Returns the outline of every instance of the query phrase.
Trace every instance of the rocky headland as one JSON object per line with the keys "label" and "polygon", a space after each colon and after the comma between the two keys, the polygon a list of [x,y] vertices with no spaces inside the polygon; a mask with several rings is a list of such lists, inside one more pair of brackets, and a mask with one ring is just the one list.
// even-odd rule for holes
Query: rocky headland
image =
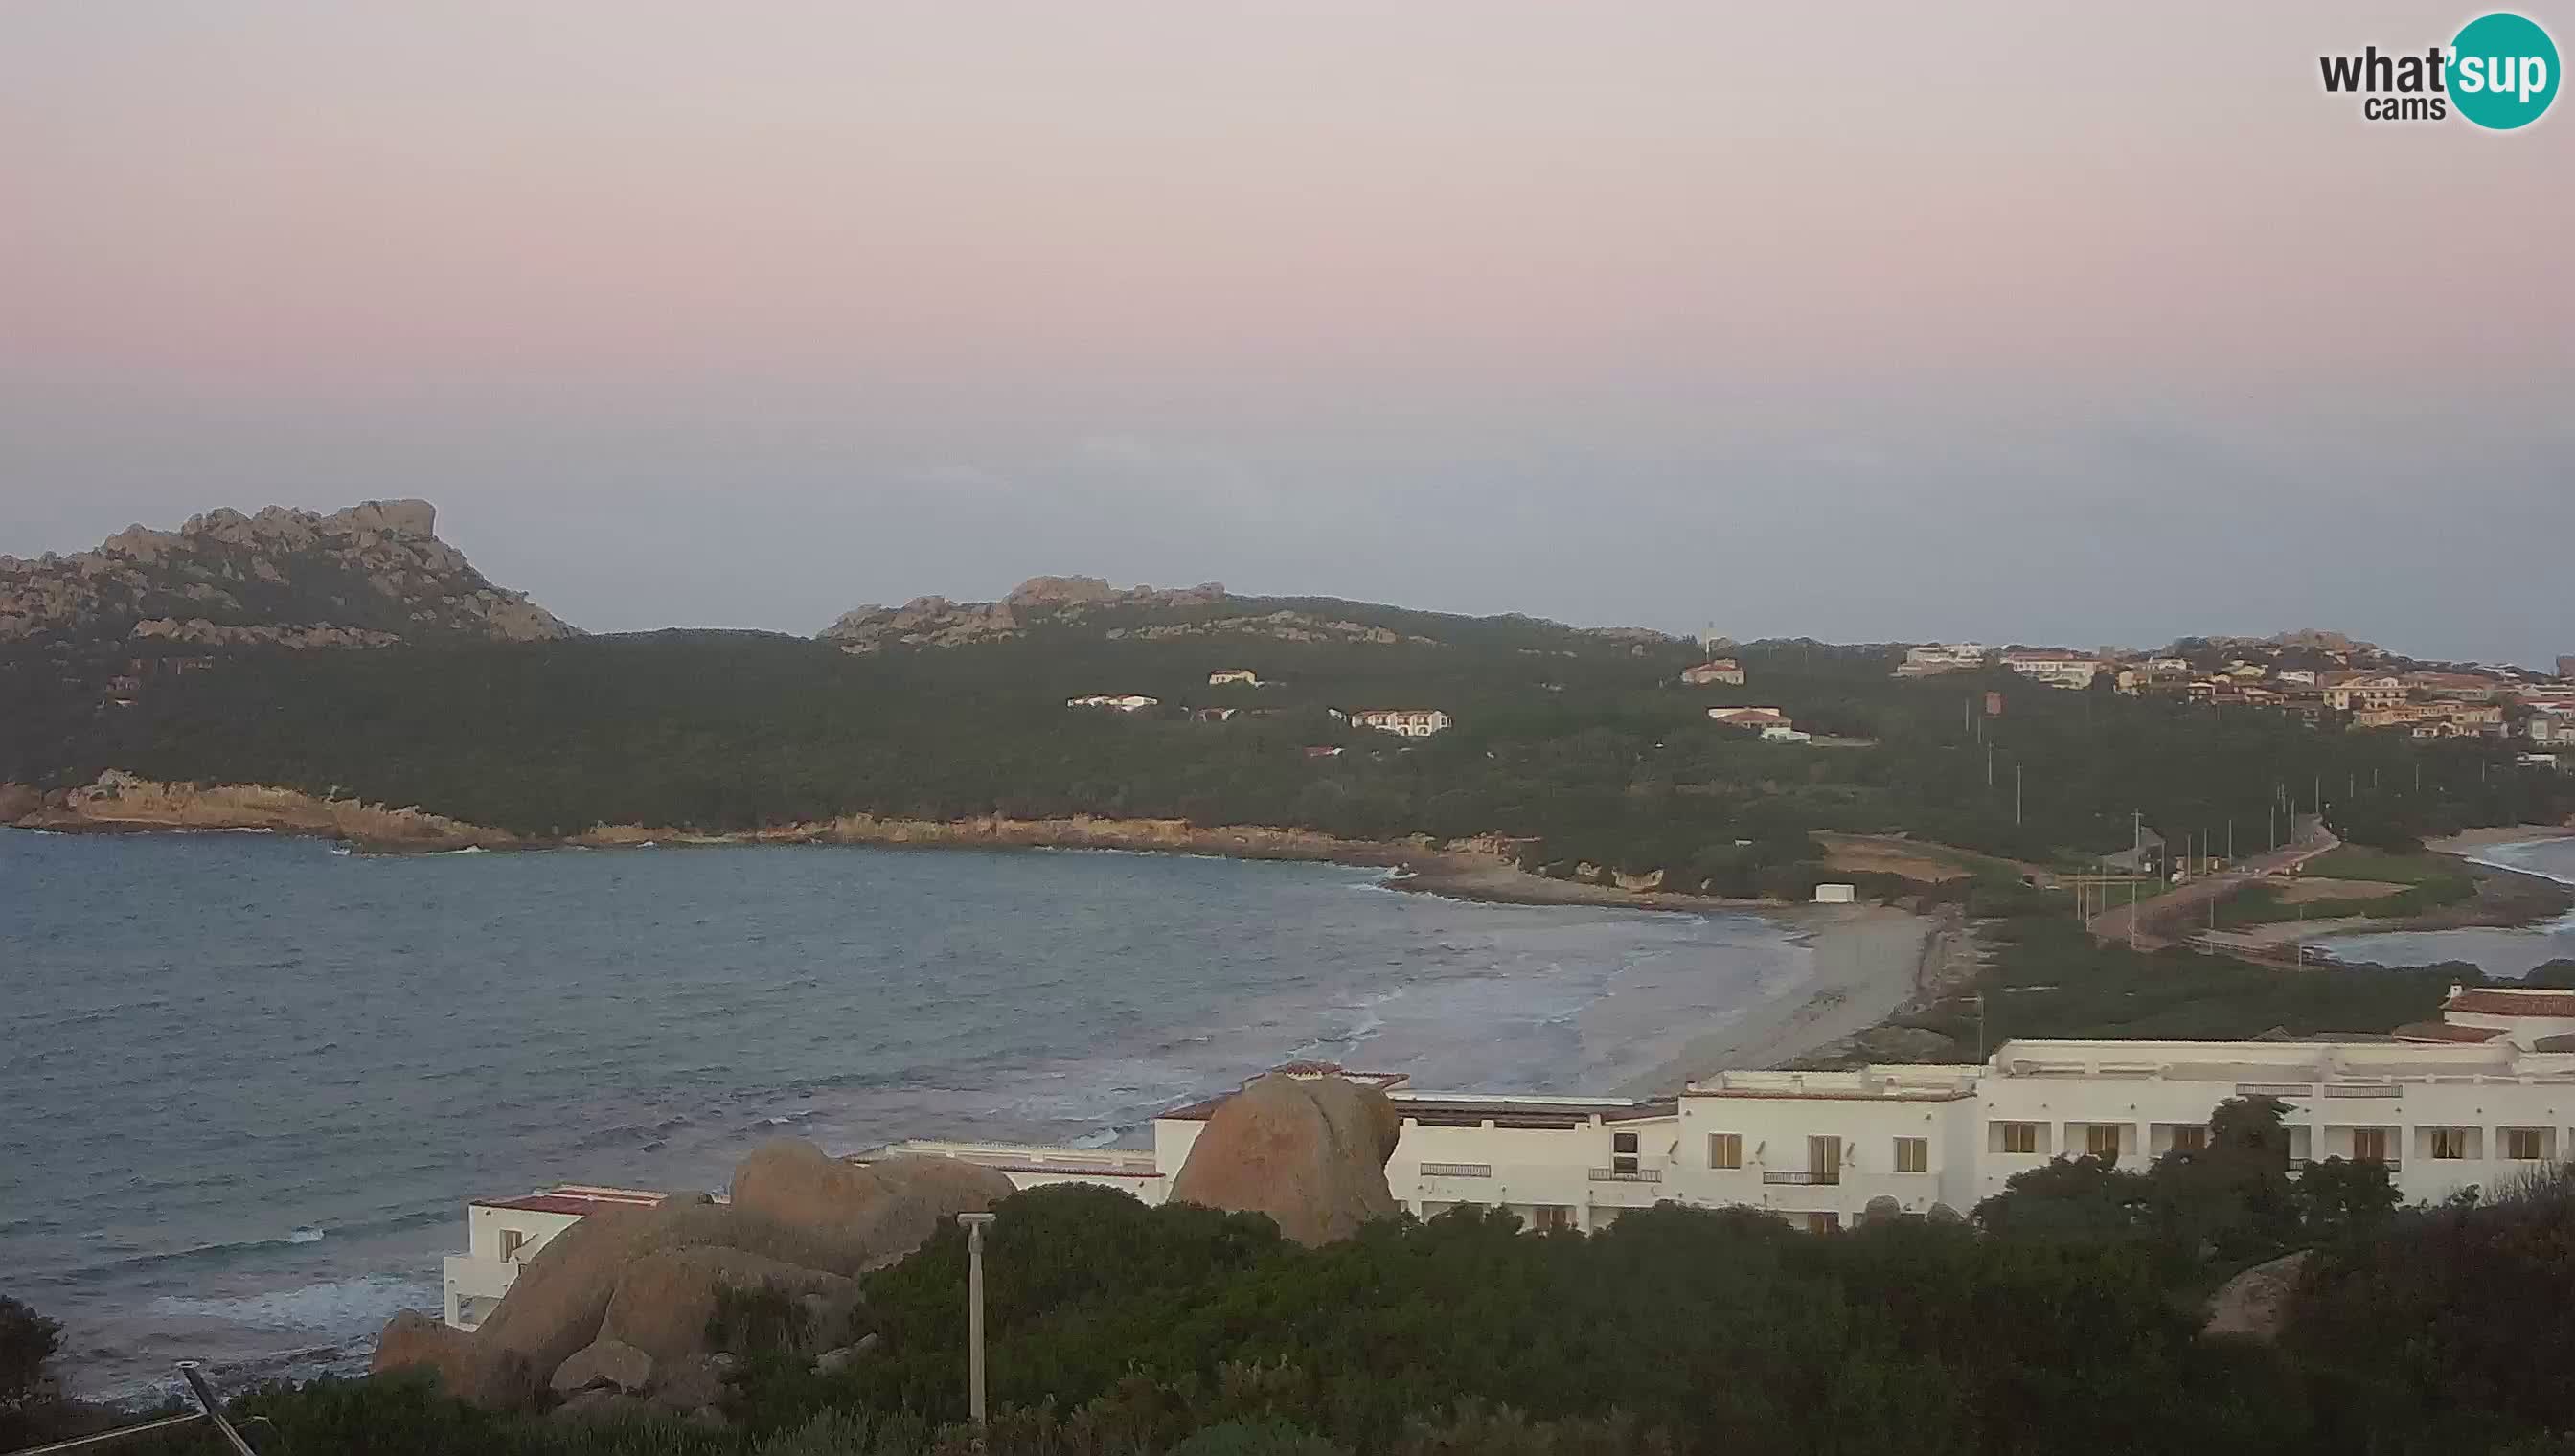
{"label": "rocky headland", "polygon": [[25,560],[0,555],[0,643],[177,644],[215,648],[375,648],[438,641],[548,641],[575,636],[577,631],[517,592],[497,587],[435,533],[436,511],[427,501],[370,501],[327,515],[273,506],[249,515],[225,508],[193,517],[175,532],[132,526],[90,551]]}

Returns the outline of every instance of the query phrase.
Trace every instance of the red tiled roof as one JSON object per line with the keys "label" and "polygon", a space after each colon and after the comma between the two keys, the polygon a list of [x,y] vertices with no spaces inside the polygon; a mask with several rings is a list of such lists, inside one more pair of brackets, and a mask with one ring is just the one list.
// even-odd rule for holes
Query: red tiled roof
{"label": "red tiled roof", "polygon": [[2443,1009],[2481,1014],[2515,1016],[2575,1017],[2575,992],[2476,988],[2459,991],[2445,1001]]}
{"label": "red tiled roof", "polygon": [[2395,1028],[2391,1034],[2399,1041],[2477,1043],[2491,1040],[2504,1034],[2502,1028],[2474,1027],[2427,1021],[2408,1023]]}

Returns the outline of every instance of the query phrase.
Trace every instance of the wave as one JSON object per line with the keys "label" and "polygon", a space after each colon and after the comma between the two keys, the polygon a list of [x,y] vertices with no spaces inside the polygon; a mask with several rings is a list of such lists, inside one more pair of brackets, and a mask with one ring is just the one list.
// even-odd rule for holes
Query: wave
{"label": "wave", "polygon": [[444,857],[458,855],[479,854],[487,852],[483,846],[477,845],[468,845],[454,849],[441,851],[430,851],[430,857]]}
{"label": "wave", "polygon": [[132,1271],[190,1264],[217,1264],[261,1250],[319,1243],[329,1231],[317,1226],[296,1227],[283,1234],[251,1239],[212,1242],[175,1250],[136,1253],[128,1257],[80,1266],[69,1271],[66,1278],[77,1280]]}
{"label": "wave", "polygon": [[287,1289],[245,1295],[204,1297],[173,1295],[156,1296],[147,1307],[152,1314],[168,1317],[201,1318],[274,1329],[317,1331],[362,1337],[404,1308],[438,1307],[444,1296],[439,1285],[394,1275],[372,1274],[321,1281]]}

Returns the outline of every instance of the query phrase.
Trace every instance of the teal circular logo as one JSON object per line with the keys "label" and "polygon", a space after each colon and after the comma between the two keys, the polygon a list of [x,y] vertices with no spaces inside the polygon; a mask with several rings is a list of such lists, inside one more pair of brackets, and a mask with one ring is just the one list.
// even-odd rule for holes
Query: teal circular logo
{"label": "teal circular logo", "polygon": [[2518,14],[2492,13],[2471,21],[2453,40],[2447,79],[2451,100],[2462,116],[2476,125],[2491,130],[2513,130],[2530,124],[2547,110],[2559,86],[2559,54],[2552,40],[2538,24]]}

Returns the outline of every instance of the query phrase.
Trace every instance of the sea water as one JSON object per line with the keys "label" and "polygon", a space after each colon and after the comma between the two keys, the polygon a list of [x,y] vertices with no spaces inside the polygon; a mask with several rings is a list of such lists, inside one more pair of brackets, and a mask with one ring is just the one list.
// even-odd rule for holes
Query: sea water
{"label": "sea water", "polygon": [[461,1248],[464,1201],[574,1180],[666,1189],[714,1188],[761,1138],[794,1133],[841,1152],[915,1135],[1106,1144],[1135,1134],[1154,1112],[1296,1057],[1406,1072],[1426,1088],[1606,1091],[1674,1056],[1694,1031],[1756,999],[1794,993],[1810,957],[1796,936],[1757,916],[1474,904],[1387,889],[1374,872],[1342,866],[1107,853],[762,846],[372,857],[311,840],[245,835],[77,836],[0,831],[0,1290],[66,1322],[66,1374],[77,1393],[116,1397],[160,1388],[177,1358],[200,1358],[224,1384],[352,1367],[396,1308],[440,1306],[440,1254]]}

